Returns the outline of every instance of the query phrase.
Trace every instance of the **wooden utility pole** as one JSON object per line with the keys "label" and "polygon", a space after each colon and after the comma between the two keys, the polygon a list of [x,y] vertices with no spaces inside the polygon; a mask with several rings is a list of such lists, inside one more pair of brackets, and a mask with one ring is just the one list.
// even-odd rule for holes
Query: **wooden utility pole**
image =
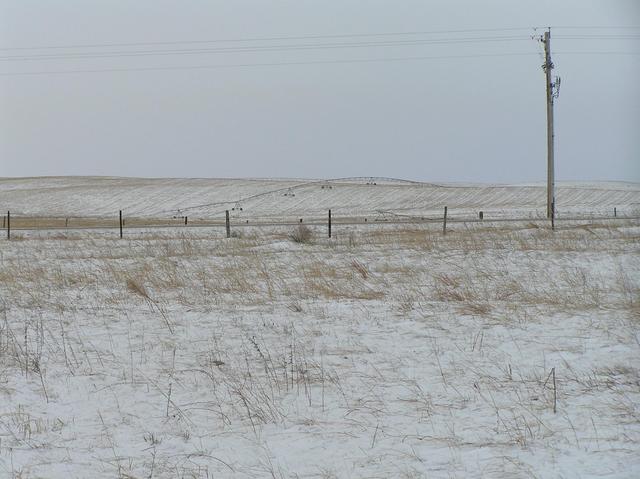
{"label": "wooden utility pole", "polygon": [[545,72],[546,84],[547,120],[547,218],[551,218],[554,214],[553,207],[555,200],[554,155],[554,131],[553,106],[555,94],[554,89],[555,86],[552,80],[552,70],[554,67],[551,57],[550,28],[544,34],[542,41],[545,49],[545,62],[542,67]]}
{"label": "wooden utility pole", "polygon": [[331,209],[329,209],[328,212],[328,237],[331,238],[332,236],[332,216]]}
{"label": "wooden utility pole", "polygon": [[119,210],[119,225],[120,239],[124,238],[123,237],[123,225],[122,210]]}

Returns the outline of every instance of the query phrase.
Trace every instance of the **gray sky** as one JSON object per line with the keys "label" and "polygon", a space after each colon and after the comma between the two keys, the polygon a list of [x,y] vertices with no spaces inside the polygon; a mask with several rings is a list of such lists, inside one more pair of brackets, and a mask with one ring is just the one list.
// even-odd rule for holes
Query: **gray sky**
{"label": "gray sky", "polygon": [[[93,175],[193,177],[308,177],[387,176],[430,181],[514,182],[546,180],[546,119],[542,45],[528,38],[535,33],[527,27],[552,25],[554,73],[563,78],[560,96],[556,103],[556,176],[558,180],[640,180],[640,29],[560,28],[565,27],[640,27],[640,2],[634,0],[441,1],[181,0],[41,1],[0,0],[0,167],[0,176]],[[326,36],[440,31],[428,34],[343,37]],[[178,43],[230,39],[255,41],[202,43]],[[202,54],[193,49],[233,49]],[[158,55],[165,50],[183,50],[182,54]],[[33,55],[59,55],[53,59],[34,59]],[[21,47],[75,47],[25,50]],[[132,43],[175,42],[170,44],[130,45]],[[67,58],[79,54],[91,54],[93,58]],[[144,50],[155,55],[131,56]],[[128,44],[87,48],[86,45]],[[499,28],[495,31],[452,32]],[[118,56],[94,58],[109,52]],[[12,75],[29,71],[38,75]]]}

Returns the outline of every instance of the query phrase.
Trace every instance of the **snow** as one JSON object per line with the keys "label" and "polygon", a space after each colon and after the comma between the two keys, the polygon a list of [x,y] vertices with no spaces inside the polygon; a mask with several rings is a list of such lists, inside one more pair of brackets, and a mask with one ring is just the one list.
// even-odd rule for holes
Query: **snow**
{"label": "snow", "polygon": [[[18,215],[47,216],[116,216],[121,209],[126,216],[167,218],[176,215],[186,215],[195,218],[219,218],[228,209],[238,219],[259,219],[324,218],[329,208],[338,216],[368,216],[372,219],[381,214],[406,216],[441,215],[443,206],[448,206],[450,214],[476,215],[482,209],[486,218],[546,216],[546,192],[544,184],[498,185],[421,183],[381,178],[354,178],[329,180],[225,179],[153,179],[97,177],[54,177],[50,178],[0,178],[0,205]],[[640,214],[640,183],[559,183],[556,190],[557,210],[561,216],[580,214],[612,215],[614,206],[620,215],[633,216]]]}
{"label": "snow", "polygon": [[[226,239],[222,228],[126,231],[122,241],[110,231],[26,231],[0,243],[0,477],[193,478],[226,477],[250,478],[525,477],[638,477],[640,473],[640,342],[638,301],[640,289],[640,222],[633,220],[566,222],[556,231],[519,224],[453,225],[445,237],[437,225],[401,225],[335,226],[332,240],[318,227],[310,244],[293,243],[287,238],[293,227],[244,228],[239,238]],[[86,192],[94,186],[88,179],[24,180],[32,188],[67,188],[74,182]],[[40,213],[62,207],[54,193],[49,207],[36,196],[22,208]],[[508,203],[509,187],[491,193],[495,205]],[[344,193],[359,207],[361,184]],[[609,184],[602,197],[619,199]],[[622,195],[637,195],[636,187],[620,188]],[[113,209],[105,190],[97,196]],[[274,188],[265,179],[259,187]],[[556,413],[552,369],[555,373]]]}

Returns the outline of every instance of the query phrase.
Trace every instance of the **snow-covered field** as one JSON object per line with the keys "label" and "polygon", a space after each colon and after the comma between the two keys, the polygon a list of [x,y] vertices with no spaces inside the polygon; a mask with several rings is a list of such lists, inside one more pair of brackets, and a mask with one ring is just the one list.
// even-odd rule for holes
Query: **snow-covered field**
{"label": "snow-covered field", "polygon": [[[438,225],[337,226],[332,239],[318,226],[307,243],[291,240],[292,227],[246,228],[229,240],[220,229],[128,231],[122,241],[107,231],[22,231],[10,241],[0,239],[0,477],[33,478],[219,478],[564,477],[636,477],[640,476],[640,225],[638,220],[564,222],[555,232],[527,223],[453,224],[445,237]],[[44,196],[22,194],[24,212],[47,208]],[[638,195],[632,187],[620,188],[610,195]],[[53,191],[48,213],[62,207]],[[3,201],[10,197],[8,188],[1,189]]]}
{"label": "snow-covered field", "polygon": [[[288,219],[298,217],[324,217],[328,208],[338,216],[415,215],[441,215],[443,206],[448,206],[450,214],[476,215],[481,209],[487,218],[546,216],[546,192],[544,184],[503,185],[453,184],[433,184],[381,178],[354,178],[327,180],[227,179],[161,179],[86,177],[52,177],[48,178],[0,178],[0,209],[19,215],[52,216],[96,216],[115,217],[120,209],[128,217],[170,217],[174,215],[187,215],[193,218],[218,218],[228,209],[236,219]],[[640,216],[640,183],[558,183],[556,193],[559,217],[575,215],[612,215],[614,206],[621,216]]]}

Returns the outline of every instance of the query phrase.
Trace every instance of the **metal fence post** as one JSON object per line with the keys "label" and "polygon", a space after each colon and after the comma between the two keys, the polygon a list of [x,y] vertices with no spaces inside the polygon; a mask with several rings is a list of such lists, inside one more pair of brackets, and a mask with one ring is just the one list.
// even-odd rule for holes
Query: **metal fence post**
{"label": "metal fence post", "polygon": [[446,205],[444,208],[443,226],[443,235],[446,235],[447,214],[447,211],[448,209]]}

